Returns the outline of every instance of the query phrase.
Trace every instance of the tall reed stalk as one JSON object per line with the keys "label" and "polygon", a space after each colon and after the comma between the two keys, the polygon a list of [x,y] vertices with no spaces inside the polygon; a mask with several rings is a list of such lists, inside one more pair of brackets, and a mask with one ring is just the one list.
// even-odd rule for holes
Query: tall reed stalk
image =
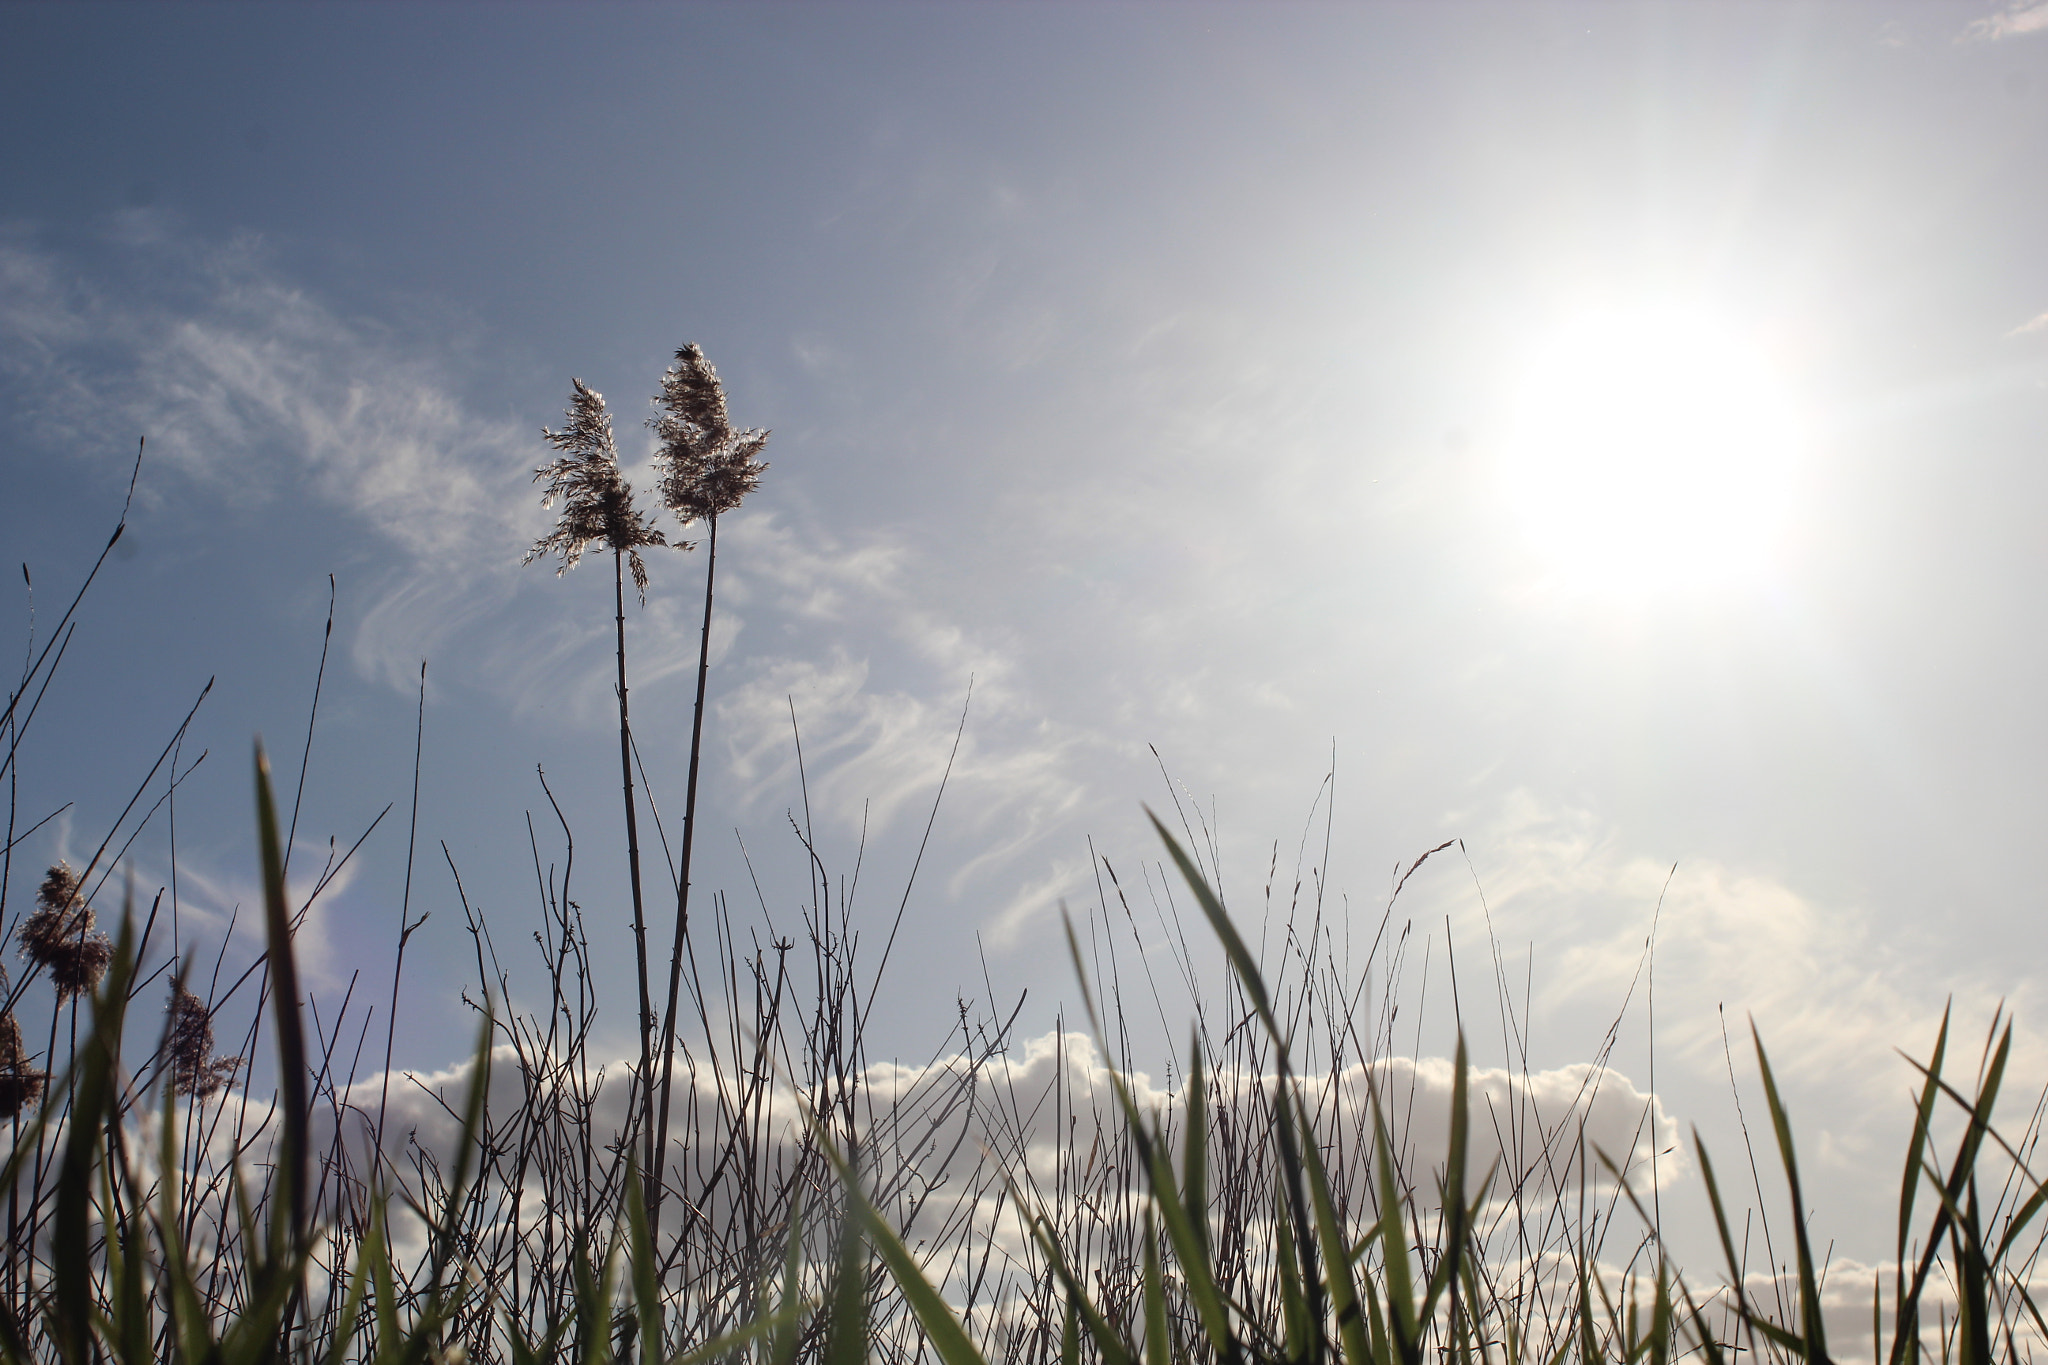
{"label": "tall reed stalk", "polygon": [[694,342],[679,349],[654,401],[659,411],[648,421],[661,443],[657,459],[662,500],[685,529],[701,519],[708,527],[705,584],[698,667],[687,770],[684,821],[677,878],[677,902],[666,1003],[662,1018],[660,1097],[652,1152],[649,1222],[658,1240],[662,1202],[665,1192],[679,989],[687,940],[704,712],[708,678],[719,515],[737,509],[768,466],[757,459],[770,434],[764,429],[733,429],[720,376]]}
{"label": "tall reed stalk", "polygon": [[534,472],[535,482],[545,479],[542,506],[563,505],[556,527],[529,550],[524,563],[553,553],[561,559],[558,576],[575,567],[588,547],[601,544],[614,554],[616,665],[622,786],[639,1005],[641,1128],[646,1149],[645,1167],[653,1170],[652,1073],[654,1017],[651,1004],[628,695],[623,587],[627,565],[643,606],[648,579],[640,548],[667,544],[663,535],[636,507],[632,491],[621,472],[610,420],[602,396],[574,378],[563,430],[543,429],[543,438],[562,454]]}

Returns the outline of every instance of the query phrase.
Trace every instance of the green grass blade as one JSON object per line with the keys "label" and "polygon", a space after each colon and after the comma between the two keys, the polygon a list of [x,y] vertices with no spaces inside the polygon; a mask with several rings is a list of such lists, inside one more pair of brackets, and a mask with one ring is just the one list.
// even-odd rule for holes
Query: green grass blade
{"label": "green grass blade", "polygon": [[1708,1151],[1696,1125],[1693,1129],[1693,1138],[1716,1229],[1728,1268],[1729,1292],[1734,1296],[1738,1311],[1746,1322],[1753,1319],[1743,1282],[1741,1264],[1736,1252],[1728,1218]]}
{"label": "green grass blade", "polygon": [[1908,1145],[1900,1192],[1896,1250],[1897,1263],[1902,1269],[1905,1262],[1916,1195],[1920,1180],[1921,1154],[1926,1145],[1941,1074],[1950,1025],[1950,1007],[1945,1005],[1936,1041],[1916,1108],[1916,1119]]}
{"label": "green grass blade", "polygon": [[102,1161],[102,1207],[111,1224],[104,1239],[107,1279],[113,1290],[112,1311],[100,1334],[117,1361],[125,1365],[154,1365],[145,1279],[148,1239],[145,1231],[146,1209],[133,1204],[117,1212],[116,1193],[116,1171],[124,1188],[133,1191],[140,1187],[123,1159],[119,1164],[110,1159]]}
{"label": "green grass blade", "polygon": [[859,1178],[858,1167],[850,1167],[842,1178],[847,1187],[847,1207],[841,1223],[834,1271],[828,1295],[826,1337],[819,1365],[866,1365],[869,1341],[868,1287],[867,1283],[868,1245],[861,1216],[851,1203]]}
{"label": "green grass blade", "polygon": [[181,1354],[182,1365],[197,1365],[211,1356],[216,1345],[209,1320],[202,1307],[181,1220],[182,1197],[176,1097],[172,1087],[164,1086],[159,1127],[157,1237],[161,1249],[173,1348]]}
{"label": "green grass blade", "polygon": [[1306,1360],[1313,1331],[1300,1271],[1296,1243],[1296,1234],[1284,1189],[1276,1185],[1274,1201],[1275,1266],[1279,1276],[1282,1311],[1282,1338],[1286,1359],[1290,1361]]}
{"label": "green grass blade", "polygon": [[795,1330],[807,1305],[799,1301],[781,1307],[704,1344],[669,1357],[663,1365],[706,1365],[712,1361],[731,1356],[741,1348],[765,1336],[771,1337]]}
{"label": "green grass blade", "polygon": [[1678,1289],[1686,1307],[1686,1319],[1692,1330],[1694,1345],[1704,1365],[1728,1365],[1727,1355],[1681,1277],[1678,1282]]}
{"label": "green grass blade", "polygon": [[355,1341],[369,1282],[366,1247],[359,1246],[355,1266],[349,1277],[342,1310],[334,1325],[325,1365],[345,1365]]}
{"label": "green grass blade", "polygon": [[458,1246],[461,1221],[478,1150],[491,1068],[491,1044],[495,1027],[494,1004],[486,997],[455,1153],[455,1161],[435,1239],[429,1278],[429,1313],[439,1312],[448,1264]]}
{"label": "green grass blade", "polygon": [[1333,1193],[1306,1108],[1297,1094],[1293,1107],[1302,1132],[1301,1153],[1318,1240],[1322,1250],[1329,1301],[1338,1332],[1338,1345],[1346,1365],[1372,1365],[1372,1348],[1361,1313],[1353,1260],[1337,1217]]}
{"label": "green grass blade", "polygon": [[1175,1355],[1169,1333],[1164,1282],[1156,1223],[1149,1208],[1143,1218],[1143,1253],[1144,1357],[1145,1365],[1171,1365]]}
{"label": "green grass blade", "polygon": [[125,910],[113,958],[92,1003],[92,1026],[73,1092],[58,1183],[51,1246],[54,1288],[49,1318],[51,1336],[65,1365],[84,1365],[93,1353],[90,1328],[93,1299],[90,1257],[92,1207],[98,1160],[107,1122],[112,1122],[118,1062],[127,1001],[134,970],[134,932],[131,913]]}
{"label": "green grass blade", "polygon": [[[1151,1197],[1165,1223],[1169,1240],[1185,1272],[1184,1283],[1212,1349],[1220,1355],[1230,1350],[1231,1335],[1226,1307],[1209,1268],[1207,1250],[1205,1177],[1196,1171],[1196,1164],[1206,1168],[1205,1148],[1191,1135],[1207,1128],[1206,1105],[1198,1094],[1189,1101],[1190,1150],[1187,1180],[1194,1194],[1183,1202],[1163,1139],[1139,1109],[1126,1080],[1115,1066],[1104,1066],[1139,1158],[1138,1164]],[[1063,912],[1063,927],[1097,1048],[1107,1059],[1109,1051],[1071,919]],[[1193,1075],[1200,1076],[1198,1039]]]}
{"label": "green grass blade", "polygon": [[1403,1218],[1406,1205],[1396,1182],[1391,1144],[1376,1086],[1371,1091],[1375,1136],[1374,1163],[1379,1202],[1378,1238],[1380,1242],[1388,1328],[1395,1357],[1405,1365],[1417,1365],[1421,1356],[1420,1334]]}
{"label": "green grass blade", "polygon": [[629,1223],[628,1263],[638,1328],[640,1359],[650,1365],[661,1360],[664,1346],[663,1314],[656,1259],[651,1239],[644,1189],[635,1154],[629,1153],[625,1199]]}
{"label": "green grass blade", "polygon": [[[1076,1311],[1095,1344],[1103,1365],[1134,1365],[1132,1353],[1089,1297],[1083,1284],[1071,1266],[1050,1226],[1042,1216],[1034,1213],[1030,1217],[1030,1228],[1034,1240],[1066,1291],[1070,1307]],[[1010,1186],[1014,1203],[1019,1194],[1009,1173],[1003,1172],[1006,1184]]]}
{"label": "green grass blade", "polygon": [[856,1218],[868,1241],[887,1267],[943,1365],[986,1365],[985,1360],[937,1289],[929,1282],[896,1231],[867,1198],[854,1170],[815,1116],[806,1109],[805,1119],[820,1147],[833,1166],[843,1188],[851,1220]]}
{"label": "green grass blade", "polygon": [[1209,1266],[1209,1250],[1207,1156],[1208,1109],[1204,1063],[1199,1033],[1191,1030],[1183,1161],[1181,1199],[1191,1219],[1192,1253],[1202,1267],[1206,1278]]}
{"label": "green grass blade", "polygon": [[1579,1260],[1578,1271],[1577,1320],[1581,1365],[1597,1365],[1602,1359],[1592,1308],[1586,1255],[1582,1251]]}
{"label": "green grass blade", "polygon": [[1432,1318],[1439,1298],[1452,1287],[1464,1252],[1466,1225],[1465,1195],[1469,1134],[1468,1059],[1462,1028],[1458,1029],[1455,1052],[1454,1081],[1447,1162],[1440,1203],[1447,1226],[1444,1232],[1444,1248],[1429,1284],[1417,1319],[1425,1323]]}
{"label": "green grass blade", "polygon": [[792,1198],[782,1272],[780,1295],[776,1313],[781,1324],[771,1337],[768,1357],[773,1365],[794,1365],[800,1343],[799,1320],[805,1201],[805,1187],[799,1183]]}
{"label": "green grass blade", "polygon": [[1801,1329],[1809,1361],[1828,1360],[1823,1313],[1791,1129],[1760,1035],[1752,1022],[1752,1034],[1771,1118],[1789,1190],[1793,1216],[1796,1260],[1800,1292]]}
{"label": "green grass blade", "polygon": [[1271,1008],[1265,985],[1254,958],[1204,877],[1169,830],[1148,807],[1146,813],[1224,948],[1256,1011],[1271,1037],[1284,1047],[1285,1041]]}
{"label": "green grass blade", "polygon": [[389,1254],[387,1201],[380,1196],[372,1200],[370,1231],[362,1250],[367,1264],[372,1294],[378,1359],[394,1358],[403,1336],[397,1313],[398,1297]]}
{"label": "green grass blade", "polygon": [[279,1186],[271,1206],[271,1261],[282,1261],[305,1243],[310,1106],[308,1096],[309,1067],[300,1011],[292,925],[281,844],[267,758],[259,741],[255,753],[255,785],[265,902],[266,945],[277,1041],[282,1137],[275,1159]]}

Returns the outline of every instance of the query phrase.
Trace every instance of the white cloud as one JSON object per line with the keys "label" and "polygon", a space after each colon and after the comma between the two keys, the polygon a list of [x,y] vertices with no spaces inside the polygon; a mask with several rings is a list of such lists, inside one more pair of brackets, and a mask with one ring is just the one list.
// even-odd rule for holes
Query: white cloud
{"label": "white cloud", "polygon": [[[121,269],[100,272],[37,246],[21,231],[0,237],[0,371],[30,427],[56,446],[87,452],[130,452],[137,434],[148,435],[150,468],[173,468],[200,486],[203,497],[246,514],[299,488],[352,516],[381,543],[393,564],[355,642],[359,661],[405,687],[426,648],[502,597],[487,587],[533,538],[542,516],[516,472],[534,462],[532,434],[469,410],[438,372],[435,356],[372,322],[342,316],[277,273],[259,241],[202,246],[178,239],[165,221],[144,213],[122,224]],[[161,497],[156,479],[144,480],[142,497]]]}
{"label": "white cloud", "polygon": [[1996,41],[2048,31],[2048,4],[2035,0],[2013,0],[1996,13],[1973,19],[1959,34],[1958,41]]}
{"label": "white cloud", "polygon": [[[1634,991],[1634,1010],[1645,1004],[1644,951],[1656,905],[1655,1014],[1660,1093],[1706,1119],[1727,1110],[1730,1066],[1749,1079],[1756,1074],[1747,1022],[1753,1018],[1791,1106],[1802,1153],[1815,1169],[1843,1177],[1893,1163],[1883,1150],[1920,1078],[1898,1052],[1925,1058],[1949,1001],[1962,1001],[1951,1026],[1951,1070],[1976,1053],[1985,1021],[1974,1002],[2003,1001],[2015,1023],[2008,1101],[2023,1106],[2048,1063],[2048,1044],[2032,1021],[2032,989],[2018,964],[1992,962],[1948,969],[1912,926],[1885,928],[1862,906],[1823,903],[1770,876],[1695,857],[1672,864],[1626,848],[1612,826],[1583,811],[1548,805],[1523,792],[1512,799],[1492,831],[1469,840],[1495,925],[1516,940],[1535,939],[1539,1009],[1554,1019],[1572,1009],[1612,1018]],[[1487,929],[1471,908],[1465,932],[1482,940]],[[2013,1112],[2004,1117],[2017,1131],[2025,1122]]]}
{"label": "white cloud", "polygon": [[[2014,328],[2005,335],[2009,338],[2037,333],[2048,329],[2048,312],[2044,312]],[[2044,5],[2041,12],[2048,15],[2048,5]]]}

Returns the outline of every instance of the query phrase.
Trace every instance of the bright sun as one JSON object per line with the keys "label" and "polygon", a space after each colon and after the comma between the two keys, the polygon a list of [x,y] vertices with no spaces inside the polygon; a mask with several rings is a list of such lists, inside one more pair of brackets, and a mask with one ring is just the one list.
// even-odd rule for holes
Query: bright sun
{"label": "bright sun", "polygon": [[1762,345],[1722,319],[1698,309],[1659,307],[1584,313],[1546,335],[1530,355],[1504,452],[1505,491],[1525,535],[1561,577],[1577,587],[1632,595],[1667,587],[1706,587],[1751,577],[1767,566],[1784,530],[1803,435],[1796,406]]}

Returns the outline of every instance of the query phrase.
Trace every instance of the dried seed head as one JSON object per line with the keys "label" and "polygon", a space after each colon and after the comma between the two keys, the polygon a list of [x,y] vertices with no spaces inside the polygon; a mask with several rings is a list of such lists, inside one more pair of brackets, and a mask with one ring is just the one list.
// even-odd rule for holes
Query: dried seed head
{"label": "dried seed head", "polygon": [[44,1072],[30,1068],[18,1023],[11,1011],[0,1012],[0,1119],[12,1118],[36,1103],[42,1096],[47,1078]]}
{"label": "dried seed head", "polygon": [[213,1054],[214,1032],[211,1014],[206,1002],[176,982],[167,1009],[170,1016],[165,1051],[175,1094],[206,1098],[226,1084],[243,1061],[241,1057],[220,1057]]}
{"label": "dried seed head", "polygon": [[50,868],[37,894],[38,908],[24,920],[18,933],[19,952],[32,963],[49,971],[60,1000],[95,988],[112,960],[112,945],[105,934],[94,929],[95,914],[80,898],[80,879],[63,861]]}
{"label": "dried seed head", "polygon": [[535,482],[544,480],[542,507],[553,507],[559,499],[564,506],[555,528],[530,549],[524,564],[553,553],[561,558],[558,576],[578,564],[586,548],[596,543],[626,554],[637,591],[643,600],[648,579],[638,548],[666,544],[664,536],[635,506],[632,490],[621,474],[609,416],[602,396],[575,378],[563,430],[543,429],[543,437],[562,454],[535,471]]}
{"label": "dried seed head", "polygon": [[653,401],[659,410],[648,422],[662,444],[657,456],[662,500],[684,525],[735,509],[756,486],[767,465],[756,458],[765,447],[769,433],[761,429],[735,429],[731,426],[721,380],[699,347],[690,343],[677,352],[675,363],[664,373],[660,392]]}
{"label": "dried seed head", "polygon": [[50,867],[38,891],[38,905],[55,910],[67,910],[78,900],[81,885],[79,876],[70,867],[66,861],[60,859],[58,863]]}

